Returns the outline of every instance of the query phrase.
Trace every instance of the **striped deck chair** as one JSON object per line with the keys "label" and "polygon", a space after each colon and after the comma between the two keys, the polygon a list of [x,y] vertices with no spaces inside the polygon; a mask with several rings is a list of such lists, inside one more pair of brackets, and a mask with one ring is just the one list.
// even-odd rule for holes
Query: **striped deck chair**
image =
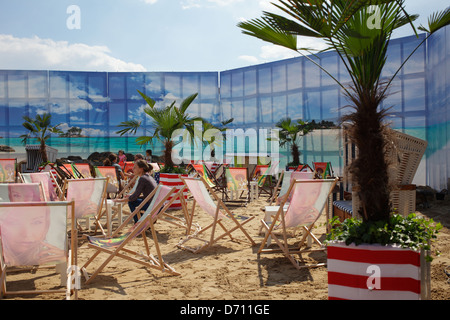
{"label": "striped deck chair", "polygon": [[247,194],[245,201],[249,199],[249,189],[247,175],[247,168],[243,167],[225,167],[225,173],[227,184],[227,189],[230,194],[230,201],[239,200],[246,191]]}
{"label": "striped deck chair", "polygon": [[[109,239],[94,237],[88,237],[88,247],[97,250],[81,268],[86,278],[86,283],[90,283],[107,265],[114,257],[118,257],[155,269],[174,275],[181,275],[165,262],[164,262],[156,233],[154,224],[159,217],[168,209],[177,196],[173,196],[175,188],[159,185],[144,200],[121,226],[113,233],[113,237]],[[125,247],[131,240],[135,239],[138,235],[141,235],[146,249],[146,254],[131,250]],[[130,221],[135,214],[139,214],[142,208],[148,201],[152,201],[137,223],[132,226],[129,230],[121,235],[118,235]],[[106,253],[108,257],[90,276],[87,272],[87,268],[95,259],[101,253]],[[150,228],[153,242],[157,253],[157,258],[150,253],[145,231]],[[181,193],[178,192],[178,198]],[[141,258],[141,260],[135,257]]]}
{"label": "striped deck chair", "polygon": [[32,202],[47,201],[42,182],[37,183],[0,183],[0,202]]}
{"label": "striped deck chair", "polygon": [[[76,227],[68,225],[68,217],[74,217],[74,202],[58,202],[14,202],[0,203],[0,298],[12,295],[27,295],[65,293],[66,299],[77,298],[77,282],[79,278],[77,274],[77,258]],[[12,291],[7,288],[7,280],[11,278],[10,268],[18,268],[26,275],[23,271],[32,270],[30,274],[35,275],[29,280],[38,280],[29,285],[35,290]],[[48,277],[52,277],[54,273],[36,276],[36,270],[35,266],[55,267],[57,272],[61,274],[61,288],[41,289],[42,285]],[[34,229],[32,233],[29,232],[30,228]],[[70,243],[67,235],[70,234]]]}
{"label": "striped deck chair", "polygon": [[60,166],[59,167],[67,174],[68,174],[71,179],[78,179],[79,177],[78,173],[77,175],[77,170],[75,169],[74,168],[71,163],[65,163]]}
{"label": "striped deck chair", "polygon": [[192,166],[199,176],[199,177],[203,177],[203,179],[207,182],[210,187],[214,188],[215,186],[215,185],[211,180],[208,175],[208,171],[205,165],[206,164],[192,164]]}
{"label": "striped deck chair", "polygon": [[53,174],[50,172],[38,172],[34,173],[19,173],[20,179],[25,183],[37,183],[42,182],[42,184],[47,201],[55,201],[59,200],[63,197],[63,193],[58,184],[54,182]]}
{"label": "striped deck chair", "polygon": [[[214,219],[212,223],[192,233],[188,230],[188,235],[178,243],[177,247],[197,253],[211,246],[220,240],[225,237],[230,237],[231,241],[236,239],[232,237],[231,233],[239,229],[252,245],[256,244],[243,226],[252,220],[255,217],[249,217],[237,215],[230,212],[223,202],[208,185],[203,178],[185,178],[181,177],[185,185],[194,197],[191,214],[188,221],[190,229],[195,220],[195,208],[197,203],[203,211],[204,211]],[[189,241],[195,241],[200,242],[200,246],[194,247],[184,245]],[[182,207],[188,215],[187,206]],[[222,229],[222,233],[217,232],[217,229]],[[208,239],[207,230],[210,234]]]}
{"label": "striped deck chair", "polygon": [[[260,220],[266,232],[265,237],[257,253],[273,253],[280,252],[286,256],[293,264],[298,269],[305,267],[322,266],[326,264],[322,263],[317,263],[313,265],[306,265],[302,256],[303,253],[326,250],[318,238],[311,231],[324,209],[328,212],[328,199],[338,179],[329,179],[325,180],[319,179],[298,180],[294,179],[291,183],[287,193],[292,195],[291,200],[286,209],[285,208],[287,196],[281,203],[275,216],[271,222]],[[287,229],[302,227],[304,233],[300,241],[294,244],[288,243]],[[318,249],[302,248],[308,235],[321,247]],[[273,249],[264,249],[270,236],[275,241],[279,248]],[[299,255],[300,261],[295,259],[293,255]],[[278,239],[276,231],[280,234],[282,239]]]}
{"label": "striped deck chair", "polygon": [[79,179],[80,178],[93,178],[90,167],[89,163],[73,163],[72,166],[75,172],[77,173]]}

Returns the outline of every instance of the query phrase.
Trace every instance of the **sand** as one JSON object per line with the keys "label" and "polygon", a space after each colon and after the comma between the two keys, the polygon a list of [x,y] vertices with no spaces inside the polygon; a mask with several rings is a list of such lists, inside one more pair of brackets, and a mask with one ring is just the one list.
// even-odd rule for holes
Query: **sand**
{"label": "sand", "polygon": [[[237,242],[224,239],[212,247],[198,254],[177,248],[176,245],[183,236],[183,230],[165,222],[157,222],[156,228],[164,259],[182,276],[174,276],[140,266],[134,263],[118,258],[113,259],[110,263],[93,282],[87,285],[83,283],[78,295],[79,300],[270,300],[327,300],[327,267],[310,268],[298,270],[281,254],[256,254],[263,237],[259,235],[260,219],[264,218],[261,209],[268,203],[265,196],[245,206],[230,206],[233,212],[256,217],[245,227],[258,245],[252,247],[247,242]],[[429,209],[422,209],[419,213],[445,225],[432,249],[440,251],[440,255],[436,257],[432,263],[432,300],[450,300],[450,281],[444,272],[445,268],[450,268],[450,200],[434,201]],[[47,269],[39,269],[32,272],[8,273],[8,290],[17,290],[35,288],[49,288],[58,287],[60,277]],[[24,296],[8,296],[9,300],[63,300],[66,296],[59,294]],[[94,250],[87,248],[85,241],[81,241],[78,253],[79,266],[83,264],[92,254]],[[325,238],[325,218],[323,214],[313,232],[322,240]],[[309,261],[326,262],[326,253],[316,253],[304,256]],[[142,238],[137,238],[131,243],[130,248],[144,250]],[[210,218],[198,208],[199,222],[208,222]],[[105,256],[88,269],[92,273],[93,267],[98,266]],[[300,237],[301,230],[290,241],[296,242]],[[237,236],[243,239],[238,231]],[[181,214],[181,210],[173,213]]]}

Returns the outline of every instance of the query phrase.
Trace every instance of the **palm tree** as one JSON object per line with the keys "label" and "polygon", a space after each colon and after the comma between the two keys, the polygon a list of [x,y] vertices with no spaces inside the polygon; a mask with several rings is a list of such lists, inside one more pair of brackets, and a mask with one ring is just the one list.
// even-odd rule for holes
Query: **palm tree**
{"label": "palm tree", "polygon": [[[161,141],[164,146],[164,171],[169,172],[173,170],[174,164],[171,156],[172,150],[175,145],[173,138],[175,131],[179,129],[186,129],[192,138],[194,137],[194,121],[203,121],[202,117],[190,117],[187,110],[199,93],[191,95],[182,101],[179,108],[175,106],[176,100],[168,106],[159,109],[155,107],[156,103],[154,100],[138,90],[139,94],[144,98],[148,105],[144,110],[145,114],[151,118],[151,122],[150,126],[153,130],[150,135],[138,137],[135,142],[139,145],[145,145],[153,142],[153,138]],[[142,121],[133,120],[123,122],[118,126],[124,128],[116,132],[121,135],[128,133],[134,133],[141,127]]]}
{"label": "palm tree", "polygon": [[28,133],[19,137],[22,138],[22,142],[25,146],[28,143],[29,139],[34,138],[40,143],[40,150],[42,157],[44,163],[48,162],[48,158],[46,150],[46,142],[51,136],[51,134],[62,134],[63,132],[58,128],[61,124],[50,126],[51,122],[51,114],[45,113],[41,115],[37,114],[34,119],[33,119],[28,116],[22,116],[25,121],[22,125],[28,130]]}
{"label": "palm tree", "polygon": [[[300,157],[301,153],[299,149],[299,145],[300,139],[312,130],[312,128],[309,123],[304,122],[303,120],[299,119],[295,122],[288,117],[280,120],[276,125],[277,128],[280,128],[279,135],[277,139],[279,141],[280,147],[284,147],[285,145],[289,145],[291,150],[291,154],[294,160],[291,163],[292,166],[300,166]],[[273,138],[269,138],[270,141]]]}
{"label": "palm tree", "polygon": [[[262,17],[237,24],[243,31],[243,33],[299,52],[338,83],[351,104],[352,111],[340,120],[350,122],[350,136],[359,151],[359,155],[350,169],[357,185],[361,187],[359,194],[361,201],[360,213],[364,221],[388,221],[391,211],[389,197],[390,191],[385,153],[386,141],[383,134],[387,125],[383,120],[386,113],[385,109],[380,110],[380,104],[386,97],[391,83],[404,63],[393,76],[385,81],[380,77],[387,58],[387,48],[394,30],[409,23],[417,35],[413,22],[418,16],[408,14],[405,9],[405,0],[281,0],[275,6],[286,14],[290,18],[265,11]],[[301,52],[306,48],[299,49],[298,36],[311,37],[325,40],[328,46],[326,50],[335,50],[350,76],[350,86],[344,85],[312,59]],[[405,62],[430,35],[450,23],[450,10],[448,8],[432,15],[428,21],[428,29],[420,25],[419,30],[428,32],[427,36],[405,60]],[[374,16],[373,5],[377,7],[376,25],[371,24]]]}

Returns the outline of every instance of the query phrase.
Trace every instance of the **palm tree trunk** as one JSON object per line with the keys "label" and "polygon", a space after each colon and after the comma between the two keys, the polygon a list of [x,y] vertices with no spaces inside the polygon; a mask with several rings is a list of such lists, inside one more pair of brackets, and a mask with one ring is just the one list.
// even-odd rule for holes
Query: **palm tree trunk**
{"label": "palm tree trunk", "polygon": [[353,138],[358,149],[358,157],[354,162],[351,169],[359,189],[359,196],[361,201],[360,214],[364,221],[371,221],[388,220],[391,212],[389,194],[390,196],[390,190],[388,174],[388,166],[385,156],[385,142],[383,134],[383,128],[381,119],[384,115],[377,111],[378,102],[374,104],[368,103],[359,105],[355,113]]}
{"label": "palm tree trunk", "polygon": [[293,165],[296,166],[300,165],[300,154],[299,147],[294,143],[293,143],[291,148],[291,152],[293,157]]}
{"label": "palm tree trunk", "polygon": [[42,160],[44,163],[48,162],[48,159],[46,150],[46,146],[45,141],[42,141],[40,144],[40,150],[42,158]]}
{"label": "palm tree trunk", "polygon": [[172,141],[166,141],[164,144],[165,148],[164,153],[164,166],[167,168],[173,168],[174,166],[174,164],[172,160],[172,150],[174,145]]}

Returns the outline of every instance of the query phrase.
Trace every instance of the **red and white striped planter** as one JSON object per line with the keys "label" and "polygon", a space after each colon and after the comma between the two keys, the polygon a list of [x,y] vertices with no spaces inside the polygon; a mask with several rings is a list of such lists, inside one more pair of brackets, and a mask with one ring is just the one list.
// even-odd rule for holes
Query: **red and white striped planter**
{"label": "red and white striped planter", "polygon": [[413,300],[428,299],[430,292],[430,281],[429,262],[425,262],[424,252],[416,251],[395,246],[367,245],[356,245],[352,244],[346,247],[345,243],[338,242],[329,244],[327,248],[328,288],[328,294],[329,300]]}
{"label": "red and white striped planter", "polygon": [[[179,177],[179,174],[164,173],[160,173],[160,183],[167,186],[172,187],[176,186],[176,192],[177,192],[185,185]],[[181,209],[182,207],[181,201],[177,198],[172,204],[169,209]],[[187,201],[187,191],[186,189],[183,193],[185,201],[186,199]],[[182,177],[187,177],[189,176],[183,174]],[[172,198],[167,199],[171,201]]]}

